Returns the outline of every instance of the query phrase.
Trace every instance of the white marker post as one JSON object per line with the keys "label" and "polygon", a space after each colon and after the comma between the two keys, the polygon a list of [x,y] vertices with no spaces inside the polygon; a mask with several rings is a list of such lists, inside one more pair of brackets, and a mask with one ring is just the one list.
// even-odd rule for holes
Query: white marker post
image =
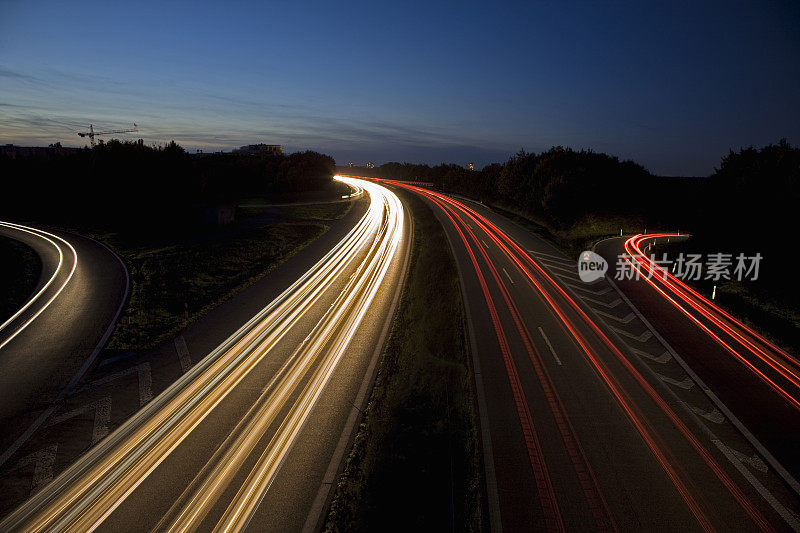
{"label": "white marker post", "polygon": [[712,295],[712,300],[716,299],[715,298],[716,290],[716,285],[713,286]]}

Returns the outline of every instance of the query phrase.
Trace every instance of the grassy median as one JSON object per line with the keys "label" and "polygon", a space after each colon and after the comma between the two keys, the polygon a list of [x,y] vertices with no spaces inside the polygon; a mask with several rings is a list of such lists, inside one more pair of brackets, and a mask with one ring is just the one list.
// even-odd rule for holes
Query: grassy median
{"label": "grassy median", "polygon": [[414,246],[408,275],[398,310],[380,365],[375,385],[343,474],[335,490],[326,526],[326,531],[409,530],[444,530],[475,531],[485,529],[482,474],[478,450],[477,424],[469,352],[465,338],[464,313],[457,271],[443,229],[428,206],[415,196],[406,195],[415,220]]}

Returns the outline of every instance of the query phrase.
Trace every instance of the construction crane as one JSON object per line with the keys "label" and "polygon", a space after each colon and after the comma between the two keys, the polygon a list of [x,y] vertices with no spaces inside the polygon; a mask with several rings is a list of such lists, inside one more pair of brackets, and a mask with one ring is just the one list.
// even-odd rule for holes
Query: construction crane
{"label": "construction crane", "polygon": [[95,136],[112,134],[125,133],[138,132],[138,127],[135,122],[132,129],[123,130],[107,131],[102,131],[98,132],[94,131],[93,124],[90,124],[89,132],[80,132],[77,134],[81,137],[89,137],[92,147],[96,146],[95,145]]}

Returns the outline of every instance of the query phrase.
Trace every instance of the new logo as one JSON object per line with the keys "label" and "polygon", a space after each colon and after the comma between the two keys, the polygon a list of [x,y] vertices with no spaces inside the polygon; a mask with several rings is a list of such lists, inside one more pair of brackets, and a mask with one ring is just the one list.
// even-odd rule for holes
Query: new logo
{"label": "new logo", "polygon": [[601,278],[604,276],[608,269],[608,265],[605,259],[601,256],[591,251],[582,251],[578,260],[578,272],[580,279],[584,282],[589,283]]}

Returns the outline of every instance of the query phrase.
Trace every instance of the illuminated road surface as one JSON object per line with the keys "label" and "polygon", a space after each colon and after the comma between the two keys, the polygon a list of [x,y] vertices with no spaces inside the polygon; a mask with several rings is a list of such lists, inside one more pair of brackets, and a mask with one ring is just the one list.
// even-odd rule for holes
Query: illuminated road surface
{"label": "illuminated road surface", "polygon": [[[400,260],[408,245],[404,231],[405,215],[398,197],[379,185],[346,178],[338,178],[355,187],[363,187],[372,200],[366,214],[334,249],[231,337],[41,491],[0,523],[0,530],[52,531],[133,530],[150,527],[173,530],[241,530],[252,520],[325,391],[340,380],[360,382],[364,374],[342,376],[338,369],[371,349],[370,338],[354,344],[363,328],[370,329],[388,319],[389,299],[384,297],[399,281]],[[153,491],[159,492],[160,513],[152,509]],[[165,476],[171,479],[166,485],[151,486]],[[256,521],[255,530],[270,529],[269,525]],[[187,479],[186,465],[198,466]],[[231,420],[230,412],[240,413]]]}
{"label": "illuminated road surface", "polygon": [[747,369],[766,384],[796,410],[800,411],[800,361],[770,342],[674,276],[667,270],[655,264],[642,250],[643,246],[673,237],[681,237],[676,234],[649,234],[632,236],[625,243],[625,249],[631,259],[626,259],[629,263],[633,261],[641,269],[643,281],[650,285],[688,319]]}
{"label": "illuminated road surface", "polygon": [[43,313],[62,292],[72,278],[77,267],[78,261],[77,253],[72,245],[62,238],[48,232],[34,228],[13,223],[0,221],[0,225],[13,233],[19,232],[50,245],[57,254],[57,262],[49,275],[44,283],[23,306],[4,322],[0,326],[0,350],[21,333],[38,317]]}
{"label": "illuminated road surface", "polygon": [[750,433],[749,439],[772,468],[781,473],[782,477],[796,492],[800,492],[797,480],[800,476],[800,412],[798,408],[800,375],[797,357],[785,352],[680,280],[652,263],[641,252],[654,252],[646,246],[685,237],[667,233],[608,239],[598,244],[597,250],[609,261],[624,253],[631,255],[643,271],[639,280],[624,279],[615,281],[620,288],[654,326],[672,345],[716,397],[719,410],[736,419]]}
{"label": "illuminated road surface", "polygon": [[654,339],[630,311],[617,311],[626,305],[605,281],[585,285],[578,279],[575,261],[485,207],[411,185],[394,183],[424,197],[442,221],[451,243],[462,278],[472,339],[492,529],[521,530],[745,530],[798,529],[798,495],[762,461],[736,427],[717,411],[705,393]]}
{"label": "illuminated road surface", "polygon": [[0,436],[0,465],[4,464],[52,412],[55,405],[86,372],[109,337],[125,301],[128,285],[128,274],[122,261],[106,247],[90,239],[62,232],[56,233],[8,222],[0,222],[0,233],[31,246],[43,263],[41,280],[34,293],[19,310],[0,325],[0,421],[5,429]]}

